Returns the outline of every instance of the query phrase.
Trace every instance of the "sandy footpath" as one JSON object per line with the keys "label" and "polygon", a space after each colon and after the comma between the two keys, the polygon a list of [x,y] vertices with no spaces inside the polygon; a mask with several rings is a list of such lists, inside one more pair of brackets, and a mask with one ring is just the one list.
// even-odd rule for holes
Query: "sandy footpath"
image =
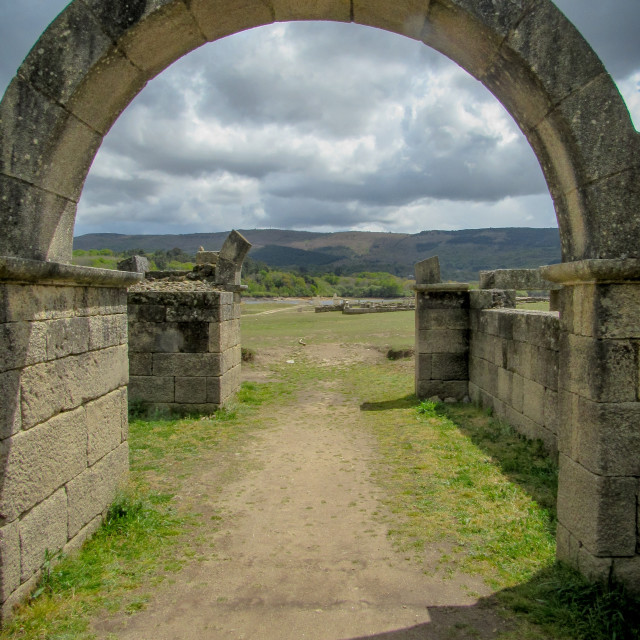
{"label": "sandy footpath", "polygon": [[200,532],[199,557],[151,592],[147,608],[132,615],[121,614],[93,623],[98,637],[143,640],[195,639],[334,640],[353,638],[423,639],[494,638],[503,624],[492,609],[477,605],[477,594],[488,595],[490,591],[477,579],[462,575],[447,577],[426,572],[394,549],[387,536],[381,490],[371,478],[371,462],[375,455],[374,445],[357,425],[361,412],[353,400],[347,400],[329,383],[316,383],[281,410],[282,419],[259,433],[242,452],[242,467],[247,469],[214,500],[210,497],[211,470],[205,467],[197,471],[189,490],[195,507],[205,513],[219,510],[223,525]]}

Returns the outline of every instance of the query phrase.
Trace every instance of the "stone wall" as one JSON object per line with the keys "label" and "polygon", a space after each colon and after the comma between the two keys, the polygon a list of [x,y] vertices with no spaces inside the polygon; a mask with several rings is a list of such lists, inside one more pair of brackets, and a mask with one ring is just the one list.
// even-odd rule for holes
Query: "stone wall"
{"label": "stone wall", "polygon": [[[34,587],[47,552],[67,551],[80,545],[98,526],[128,470],[127,419],[127,343],[126,284],[133,279],[130,275],[15,259],[1,259],[0,264],[0,346],[2,353],[0,360],[0,457],[2,464],[0,503],[0,599],[3,616]],[[82,284],[93,280],[103,286]]]}
{"label": "stone wall", "polygon": [[[544,278],[562,285],[559,296],[560,312],[536,312],[515,310],[515,291],[490,290],[468,291],[460,284],[417,284],[416,341],[416,393],[421,398],[451,396],[459,400],[466,383],[472,400],[489,408],[528,438],[540,438],[559,461],[557,557],[590,578],[605,581],[615,579],[640,596],[640,401],[639,383],[640,324],[637,311],[640,304],[640,262],[631,259],[586,261],[541,268]],[[462,376],[467,362],[467,382]]]}
{"label": "stone wall", "polygon": [[185,415],[199,413],[211,413],[224,404],[237,390],[240,384],[241,349],[240,344],[240,294],[235,291],[146,291],[130,292],[128,299],[130,376],[129,399],[142,414]]}
{"label": "stone wall", "polygon": [[542,440],[549,451],[557,453],[559,318],[556,312],[524,311],[506,308],[490,309],[479,308],[480,294],[485,292],[471,292],[469,382],[469,395],[474,402],[484,407],[492,408],[495,416],[506,421],[528,438]]}
{"label": "stone wall", "polygon": [[416,353],[415,364],[416,368],[415,383],[416,395],[420,398],[430,398],[436,396],[444,400],[450,398],[461,402],[468,394],[469,369],[469,296],[468,285],[434,284],[416,284],[416,314],[415,319]]}

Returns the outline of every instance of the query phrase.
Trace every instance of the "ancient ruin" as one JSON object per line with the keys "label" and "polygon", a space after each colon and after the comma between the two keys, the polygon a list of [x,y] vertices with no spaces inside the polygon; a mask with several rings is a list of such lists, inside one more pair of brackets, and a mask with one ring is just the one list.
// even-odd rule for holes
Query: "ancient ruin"
{"label": "ancient ruin", "polygon": [[[141,276],[69,267],[76,207],[88,170],[105,133],[145,83],[178,58],[202,44],[258,25],[291,20],[334,20],[372,26],[417,39],[449,56],[485,85],[514,117],[540,161],[557,212],[564,263],[544,269],[544,278],[561,286],[558,340],[558,451],[560,466],[558,556],[594,578],[614,577],[640,591],[640,558],[637,541],[640,470],[639,388],[640,226],[640,142],[619,92],[594,52],[550,0],[496,0],[490,3],[461,0],[404,0],[392,3],[375,0],[140,0],[73,0],[41,37],[19,69],[0,105],[0,214],[3,232],[0,241],[2,392],[0,447],[3,464],[0,533],[0,594],[4,614],[32,588],[47,549],[71,548],[96,527],[113,494],[113,486],[127,471],[126,418],[127,352],[124,335],[126,288]],[[470,294],[465,288],[425,283],[420,304],[434,311],[433,324],[420,329],[428,350],[432,338],[440,343],[429,360],[430,378],[453,396],[468,391]],[[496,310],[480,310],[480,317],[504,317]]]}
{"label": "ancient ruin", "polygon": [[[243,260],[251,245],[237,231],[231,231],[220,252],[200,251],[196,254],[196,266],[193,272],[180,275],[171,272],[149,273],[146,280],[130,287],[128,298],[129,403],[138,415],[170,415],[209,414],[224,405],[239,388],[241,355],[240,338],[240,293],[239,276]],[[222,259],[227,262],[221,271]]]}

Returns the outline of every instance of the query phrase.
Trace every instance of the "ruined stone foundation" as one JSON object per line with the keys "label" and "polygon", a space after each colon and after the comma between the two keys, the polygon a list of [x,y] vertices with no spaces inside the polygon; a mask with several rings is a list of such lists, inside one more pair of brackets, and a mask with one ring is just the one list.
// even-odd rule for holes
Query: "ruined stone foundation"
{"label": "ruined stone foundation", "polygon": [[213,412],[225,403],[239,387],[241,355],[240,338],[240,292],[215,290],[177,291],[131,291],[128,298],[130,379],[129,400],[134,411],[143,415],[184,415]]}

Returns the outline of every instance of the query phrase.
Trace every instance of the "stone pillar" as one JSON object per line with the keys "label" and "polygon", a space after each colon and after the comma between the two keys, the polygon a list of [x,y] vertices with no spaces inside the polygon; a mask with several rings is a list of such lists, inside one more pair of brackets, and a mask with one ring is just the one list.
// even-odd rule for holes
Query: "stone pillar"
{"label": "stone pillar", "polygon": [[98,527],[128,469],[127,423],[127,336],[126,287],[141,277],[135,274],[14,258],[0,258],[0,486],[0,614],[6,618],[14,605],[26,596],[36,583],[47,552],[67,551],[77,546]]}
{"label": "stone pillar", "polygon": [[229,291],[130,291],[128,298],[130,378],[129,396],[138,413],[148,415],[170,415],[211,414],[226,403],[239,388],[241,355],[240,338],[240,293]]}
{"label": "stone pillar", "polygon": [[559,395],[560,417],[558,440],[560,471],[558,497],[558,558],[570,564],[592,579],[615,579],[622,582],[636,594],[640,594],[640,553],[638,499],[640,484],[640,410],[639,393],[640,311],[640,259],[590,260],[551,266],[544,269],[545,278],[562,284],[560,319]]}
{"label": "stone pillar", "polygon": [[416,395],[421,399],[436,396],[442,400],[450,397],[460,402],[468,395],[469,365],[469,284],[445,283],[434,284],[416,284],[416,373],[415,377]]}

